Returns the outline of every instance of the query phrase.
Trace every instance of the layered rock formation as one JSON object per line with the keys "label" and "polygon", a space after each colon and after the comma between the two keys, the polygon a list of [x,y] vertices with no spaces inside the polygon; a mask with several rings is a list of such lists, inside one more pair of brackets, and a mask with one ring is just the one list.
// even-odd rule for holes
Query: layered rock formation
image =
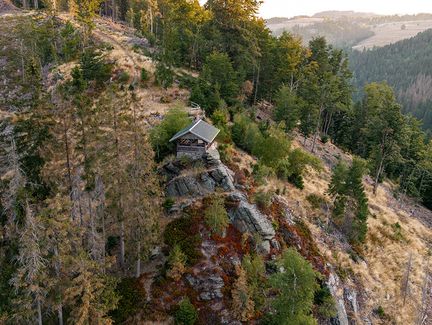
{"label": "layered rock formation", "polygon": [[234,173],[226,166],[221,162],[219,154],[217,150],[212,150],[201,158],[194,160],[185,161],[184,159],[178,159],[171,161],[164,165],[161,172],[165,175],[167,179],[166,192],[168,197],[186,198],[190,197],[197,198],[206,196],[212,194],[218,189],[226,193],[230,208],[228,210],[231,222],[241,233],[259,234],[262,240],[258,246],[258,250],[264,254],[269,254],[272,246],[279,250],[279,245],[275,239],[275,231],[267,216],[260,212],[256,205],[250,203],[246,194],[236,189],[234,182]]}

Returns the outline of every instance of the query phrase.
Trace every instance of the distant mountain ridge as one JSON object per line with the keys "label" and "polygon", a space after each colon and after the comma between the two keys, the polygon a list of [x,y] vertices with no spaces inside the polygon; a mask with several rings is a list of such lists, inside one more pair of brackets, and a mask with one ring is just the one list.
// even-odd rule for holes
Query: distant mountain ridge
{"label": "distant mountain ridge", "polygon": [[410,38],[428,29],[432,28],[432,14],[426,13],[414,15],[399,15],[387,16],[370,13],[350,11],[323,11],[310,16],[298,16],[290,18],[277,17],[271,18],[266,21],[267,25],[272,31],[274,35],[278,36],[285,31],[293,33],[301,37],[305,43],[316,37],[323,36],[333,45],[340,48],[354,48],[360,50],[383,46],[397,42],[401,40]]}
{"label": "distant mountain ridge", "polygon": [[334,19],[351,17],[364,18],[380,17],[381,15],[373,13],[360,12],[352,11],[339,11],[333,10],[335,11],[323,11],[315,14],[311,17],[324,18],[330,18]]}

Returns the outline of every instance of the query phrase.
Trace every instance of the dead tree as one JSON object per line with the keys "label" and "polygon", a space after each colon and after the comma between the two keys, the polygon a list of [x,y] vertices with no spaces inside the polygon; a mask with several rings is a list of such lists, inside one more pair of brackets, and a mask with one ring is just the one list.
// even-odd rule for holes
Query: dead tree
{"label": "dead tree", "polygon": [[407,296],[409,292],[409,283],[410,275],[412,268],[412,253],[410,253],[409,258],[405,272],[402,280],[401,289],[401,293],[403,297],[403,305],[405,305]]}

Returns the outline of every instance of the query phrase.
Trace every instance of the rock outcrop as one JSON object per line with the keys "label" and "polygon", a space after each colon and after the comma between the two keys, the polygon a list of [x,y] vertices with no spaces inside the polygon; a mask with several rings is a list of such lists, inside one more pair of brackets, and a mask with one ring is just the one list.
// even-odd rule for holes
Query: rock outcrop
{"label": "rock outcrop", "polygon": [[201,197],[210,194],[219,188],[227,192],[235,191],[233,172],[226,167],[220,160],[219,154],[215,149],[211,152],[206,154],[201,158],[190,161],[185,161],[181,159],[177,159],[163,166],[162,173],[167,177],[168,181],[166,188],[166,192],[169,197]]}
{"label": "rock outcrop", "polygon": [[269,254],[272,246],[277,249],[279,249],[279,243],[274,239],[275,231],[272,223],[268,220],[267,216],[261,213],[255,205],[248,202],[247,196],[243,193],[237,191],[230,194],[227,198],[231,206],[228,211],[232,223],[240,232],[245,233],[247,232],[252,234],[256,233],[259,234],[262,240],[257,247],[259,252],[263,254]]}
{"label": "rock outcrop", "polygon": [[[261,238],[257,248],[262,254],[269,254],[272,247],[279,250],[280,246],[275,238],[275,231],[267,216],[260,212],[256,205],[249,203],[248,198],[246,194],[236,189],[234,182],[234,173],[221,162],[219,152],[214,148],[200,158],[192,160],[176,159],[164,165],[161,172],[167,179],[166,192],[168,197],[189,198],[197,198],[209,195],[219,189],[227,193],[227,199],[229,207],[228,212],[232,223],[240,232],[245,233],[258,234]],[[172,210],[176,212],[180,209],[176,206]]]}

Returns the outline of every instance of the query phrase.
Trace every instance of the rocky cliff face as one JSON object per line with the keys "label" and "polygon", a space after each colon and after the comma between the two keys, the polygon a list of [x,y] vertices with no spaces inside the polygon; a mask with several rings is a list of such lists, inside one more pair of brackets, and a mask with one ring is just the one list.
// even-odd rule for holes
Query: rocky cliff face
{"label": "rocky cliff face", "polygon": [[169,197],[202,197],[212,193],[219,189],[230,192],[235,190],[233,177],[234,173],[225,166],[220,160],[219,154],[216,149],[200,158],[192,160],[188,159],[177,159],[164,165],[162,169],[162,174],[165,175],[168,181],[166,187],[166,192]]}
{"label": "rocky cliff face", "polygon": [[230,208],[228,210],[231,223],[242,233],[256,234],[260,236],[262,240],[259,245],[258,250],[263,254],[269,254],[272,247],[278,250],[280,246],[275,238],[276,233],[268,217],[259,211],[256,205],[249,202],[247,194],[237,190],[234,181],[234,172],[221,162],[219,154],[217,150],[212,150],[201,158],[191,160],[177,159],[166,164],[162,167],[162,172],[167,178],[166,192],[168,197],[187,198],[193,198],[195,199],[209,195],[218,190],[226,193]]}
{"label": "rocky cliff face", "polygon": [[[272,211],[262,212],[255,204],[251,203],[249,195],[241,190],[245,187],[235,183],[234,172],[222,163],[218,152],[214,150],[200,158],[192,160],[176,159],[167,163],[161,168],[160,173],[166,177],[166,195],[178,200],[170,212],[180,212],[187,208],[193,208],[208,196],[216,192],[225,195],[225,204],[232,226],[228,230],[228,235],[226,239],[215,239],[210,236],[208,230],[201,224],[199,233],[202,240],[200,247],[202,258],[184,277],[180,287],[194,292],[197,303],[207,304],[207,312],[224,324],[236,324],[230,315],[228,304],[230,281],[235,266],[241,264],[242,252],[238,245],[242,234],[250,234],[254,239],[255,251],[261,254],[269,260],[273,259],[281,249],[281,245],[293,246],[312,263],[315,269],[327,278],[327,285],[336,302],[338,316],[330,321],[331,324],[347,325],[352,323],[353,318],[347,315],[355,314],[357,307],[355,299],[355,291],[348,292],[344,284],[332,270],[321,255],[305,225],[295,217],[286,200],[280,196],[274,196],[272,200]],[[279,226],[277,232],[274,227],[272,221],[276,222]]]}

